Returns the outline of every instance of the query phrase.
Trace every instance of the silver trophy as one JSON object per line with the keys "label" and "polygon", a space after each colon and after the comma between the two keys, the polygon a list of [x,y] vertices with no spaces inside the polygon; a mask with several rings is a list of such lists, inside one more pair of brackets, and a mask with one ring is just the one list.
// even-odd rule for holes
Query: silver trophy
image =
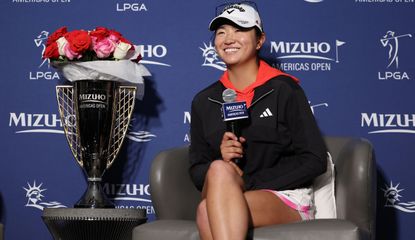
{"label": "silver trophy", "polygon": [[60,116],[62,120],[66,137],[72,152],[76,160],[86,174],[88,182],[88,187],[86,191],[79,201],[75,205],[76,208],[114,208],[114,204],[108,199],[102,190],[101,181],[104,173],[113,163],[120,149],[126,134],[134,107],[136,90],[136,87],[130,86],[119,86],[119,83],[114,81],[84,80],[74,82],[72,86],[67,85],[57,86],[56,91],[59,108]]}

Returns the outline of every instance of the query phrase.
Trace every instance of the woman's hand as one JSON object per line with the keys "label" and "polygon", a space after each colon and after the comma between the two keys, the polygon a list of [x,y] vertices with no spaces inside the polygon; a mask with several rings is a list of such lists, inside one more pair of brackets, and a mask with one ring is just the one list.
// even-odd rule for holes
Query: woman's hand
{"label": "woman's hand", "polygon": [[232,161],[231,161],[229,162],[228,162],[235,170],[236,171],[238,175],[242,177],[243,173],[243,172],[239,167],[237,164]]}
{"label": "woman's hand", "polygon": [[242,158],[243,156],[243,144],[246,140],[242,137],[239,137],[239,141],[235,134],[231,132],[226,132],[223,136],[222,141],[220,147],[222,158],[224,161],[229,162],[236,158]]}

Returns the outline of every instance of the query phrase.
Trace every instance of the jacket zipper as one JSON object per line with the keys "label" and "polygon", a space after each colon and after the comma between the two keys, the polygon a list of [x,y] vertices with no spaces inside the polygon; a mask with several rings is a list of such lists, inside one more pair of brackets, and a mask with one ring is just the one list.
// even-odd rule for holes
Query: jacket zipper
{"label": "jacket zipper", "polygon": [[252,103],[251,104],[249,107],[250,108],[259,101],[265,97],[270,94],[275,90],[273,89],[271,89],[271,90],[264,94],[255,101]]}
{"label": "jacket zipper", "polygon": [[[251,104],[249,108],[250,108],[259,101],[265,97],[275,91],[273,90],[275,89],[271,89],[271,90],[267,92],[260,97],[255,101],[252,103]],[[217,100],[213,99],[209,97],[208,96],[208,100],[215,103],[222,105],[224,103]]]}
{"label": "jacket zipper", "polygon": [[212,102],[217,103],[221,105],[224,103],[217,100],[213,99],[209,97],[208,96],[208,100]]}

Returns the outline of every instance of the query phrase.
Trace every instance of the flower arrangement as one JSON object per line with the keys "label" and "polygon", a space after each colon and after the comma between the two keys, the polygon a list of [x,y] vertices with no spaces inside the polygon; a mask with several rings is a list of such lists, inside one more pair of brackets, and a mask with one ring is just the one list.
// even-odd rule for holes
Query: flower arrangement
{"label": "flower arrangement", "polygon": [[[110,30],[104,27],[98,27],[91,31],[81,30],[75,30],[68,32],[67,27],[61,27],[49,36],[46,43],[46,48],[43,55],[43,58],[47,58],[53,61],[67,62],[68,61],[81,61],[79,62],[102,60],[118,60],[127,59],[134,55],[135,49],[133,44],[118,32],[114,30]],[[141,58],[139,54],[135,60],[138,62]]]}
{"label": "flower arrangement", "polygon": [[68,32],[67,27],[61,27],[48,37],[45,50],[42,57],[50,60],[52,66],[56,68],[65,79],[71,82],[86,80],[111,81],[116,81],[124,84],[137,86],[137,91],[136,98],[142,99],[144,92],[144,77],[151,76],[151,73],[140,63],[141,55],[131,42],[123,37],[119,32],[102,27],[98,27],[91,31],[81,30],[75,30]]}

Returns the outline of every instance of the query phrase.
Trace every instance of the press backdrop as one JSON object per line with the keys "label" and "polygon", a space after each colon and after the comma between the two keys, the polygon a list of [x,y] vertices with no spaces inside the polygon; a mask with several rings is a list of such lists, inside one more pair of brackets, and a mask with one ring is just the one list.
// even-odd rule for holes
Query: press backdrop
{"label": "press backdrop", "polygon": [[[190,105],[193,95],[218,79],[225,68],[212,47],[212,33],[208,31],[208,24],[215,14],[215,7],[224,1],[146,0],[142,1],[96,0],[2,0],[0,4],[1,53],[0,62],[1,77],[0,140],[0,219],[5,225],[6,240],[25,239],[52,239],[40,217],[44,207],[72,207],[85,190],[86,185],[83,173],[73,158],[63,133],[55,96],[55,86],[66,82],[41,57],[47,37],[59,27],[66,26],[70,29],[92,29],[98,25],[118,30],[142,50],[143,64],[152,72],[152,77],[146,79],[144,100],[137,103],[127,139],[117,160],[106,176],[105,190],[120,208],[145,208],[150,221],[154,220],[154,211],[149,193],[148,174],[152,159],[160,150],[189,144]],[[415,180],[413,172],[415,165],[415,98],[414,94],[415,80],[415,4],[413,0],[263,0],[257,2],[268,38],[261,54],[275,66],[299,78],[321,129],[325,135],[362,137],[370,140],[375,148],[378,167],[378,239],[399,240],[414,239],[415,209]]]}

